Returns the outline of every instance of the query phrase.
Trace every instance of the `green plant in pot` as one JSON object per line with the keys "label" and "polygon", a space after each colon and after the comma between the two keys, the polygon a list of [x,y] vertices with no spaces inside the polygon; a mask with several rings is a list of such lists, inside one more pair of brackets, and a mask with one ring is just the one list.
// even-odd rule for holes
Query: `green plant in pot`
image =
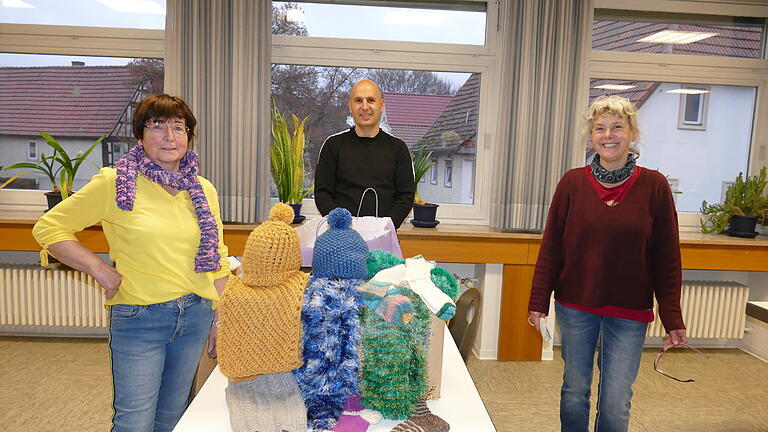
{"label": "green plant in pot", "polygon": [[43,152],[40,153],[40,159],[37,163],[29,162],[22,162],[6,167],[5,170],[28,169],[28,171],[15,175],[13,179],[25,174],[36,171],[45,175],[51,182],[53,189],[45,194],[48,201],[49,209],[68,197],[73,191],[73,184],[80,167],[93,150],[101,143],[105,136],[100,137],[85,150],[77,153],[74,157],[70,156],[62,146],[51,136],[43,131],[39,134],[45,139],[47,144],[53,149],[51,155],[47,155]]}
{"label": "green plant in pot", "polygon": [[763,167],[757,176],[748,176],[745,180],[740,172],[734,183],[728,189],[723,203],[709,204],[705,201],[702,202],[701,212],[706,218],[701,218],[701,230],[705,233],[726,233],[733,236],[752,238],[759,234],[755,230],[757,222],[764,226],[768,225],[768,196],[765,189],[767,184],[766,167]]}
{"label": "green plant in pot", "polygon": [[273,101],[273,107],[271,111],[271,126],[273,141],[270,150],[270,169],[273,180],[276,186],[279,201],[288,204],[294,209],[295,217],[293,223],[299,223],[305,218],[299,214],[303,199],[311,193],[313,186],[307,189],[305,185],[305,162],[304,157],[306,136],[304,131],[308,116],[300,121],[296,115],[291,114],[293,122],[293,132],[289,131],[288,123]]}
{"label": "green plant in pot", "polygon": [[411,222],[414,226],[421,227],[433,227],[440,223],[436,219],[436,212],[439,204],[427,203],[422,200],[419,194],[418,187],[422,178],[435,164],[431,161],[432,151],[427,152],[423,145],[413,157],[414,177],[416,190],[414,198],[413,211],[414,216]]}

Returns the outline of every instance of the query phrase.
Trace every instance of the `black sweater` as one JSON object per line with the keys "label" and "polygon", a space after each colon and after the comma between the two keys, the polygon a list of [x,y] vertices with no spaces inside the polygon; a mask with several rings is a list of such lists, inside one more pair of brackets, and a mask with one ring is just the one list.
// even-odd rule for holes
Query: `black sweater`
{"label": "black sweater", "polygon": [[[364,190],[370,187],[376,190],[379,200],[379,209],[378,216],[390,216],[395,226],[399,227],[412,208],[415,190],[413,168],[410,153],[405,143],[381,130],[374,138],[358,137],[353,128],[328,137],[321,148],[315,174],[315,203],[321,214],[325,215],[337,207],[347,208],[355,217]],[[359,216],[375,215],[375,199],[373,193],[367,192]]]}

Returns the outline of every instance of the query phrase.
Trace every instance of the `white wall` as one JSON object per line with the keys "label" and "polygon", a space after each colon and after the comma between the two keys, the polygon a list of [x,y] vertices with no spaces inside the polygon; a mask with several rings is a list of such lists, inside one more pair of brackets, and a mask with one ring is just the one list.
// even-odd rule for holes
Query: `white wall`
{"label": "white wall", "polygon": [[678,212],[698,212],[703,201],[720,202],[723,181],[733,181],[739,172],[746,172],[752,131],[752,120],[756,90],[751,87],[725,86],[711,86],[708,96],[706,130],[678,129],[678,115],[681,95],[676,93],[666,93],[666,91],[680,88],[679,84],[662,83],[640,109],[638,119],[641,132],[639,165],[660,171],[671,178],[679,178],[679,189],[683,193],[676,196]]}
{"label": "white wall", "polygon": [[[474,195],[471,190],[474,186],[474,181],[466,181],[470,178],[474,179],[475,173],[475,154],[452,154],[452,184],[450,188],[445,186],[445,163],[448,158],[446,154],[438,154],[436,165],[423,176],[424,181],[417,184],[420,197],[425,201],[433,203],[473,204]],[[437,184],[431,184],[431,170],[437,169]]]}

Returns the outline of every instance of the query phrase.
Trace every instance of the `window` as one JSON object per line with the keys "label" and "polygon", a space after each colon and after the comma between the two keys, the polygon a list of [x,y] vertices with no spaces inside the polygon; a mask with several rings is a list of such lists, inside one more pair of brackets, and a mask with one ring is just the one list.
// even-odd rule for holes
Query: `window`
{"label": "window", "polygon": [[[473,159],[472,168],[467,170],[473,177],[482,173],[487,179],[475,178],[466,184],[473,192],[459,195],[460,186],[469,176],[456,176],[453,189],[434,179],[419,185],[419,194],[425,201],[440,203],[440,220],[483,224],[489,221],[493,150],[483,142],[497,127],[499,110],[493,108],[498,101],[493,89],[501,78],[495,74],[501,63],[497,60],[499,2],[473,0],[386,2],[366,1],[273,3],[272,95],[281,94],[280,86],[288,88],[288,81],[279,79],[280,73],[316,83],[309,86],[297,86],[295,90],[276,98],[281,110],[309,116],[309,138],[319,146],[326,137],[347,127],[346,83],[341,84],[349,73],[365,76],[373,72],[391,78],[406,78],[400,87],[383,86],[385,106],[382,125],[407,143],[412,152],[424,144],[439,162],[441,172],[443,160],[448,157]],[[443,10],[453,11],[460,19],[441,19],[436,28],[418,24],[382,24],[386,13],[408,12],[411,8],[416,16],[441,16]],[[333,109],[308,114],[299,101],[313,99],[313,95],[326,95]],[[423,91],[424,85],[443,80],[453,85],[451,91]],[[335,11],[332,17],[318,22],[316,12]],[[307,200],[303,208],[310,215],[315,211],[312,201]],[[317,156],[307,155],[307,164],[313,171]],[[305,21],[296,18],[296,12],[287,9],[301,9]],[[305,92],[314,87],[326,93]],[[480,17],[477,21],[468,17],[475,14]],[[312,101],[322,102],[321,96]]]}
{"label": "window", "polygon": [[709,91],[708,87],[702,86],[698,87],[685,85],[678,89],[680,96],[680,106],[678,118],[678,128],[683,129],[706,130],[707,101],[708,101],[707,95]]}
{"label": "window", "polygon": [[432,167],[430,171],[430,183],[434,185],[438,184],[438,161],[435,157],[432,160]]}
{"label": "window", "polygon": [[0,23],[69,26],[102,27],[148,29],[165,29],[165,0],[83,0],[62,2],[58,1],[18,0],[0,2]]}
{"label": "window", "polygon": [[[351,85],[362,79],[371,79],[379,84],[383,90],[384,107],[380,127],[386,132],[404,141],[414,155],[422,148],[433,153],[433,161],[457,155],[475,161],[480,90],[480,73],[435,72],[420,70],[329,67],[306,65],[272,64],[272,95],[276,104],[284,115],[295,114],[301,118],[309,116],[305,149],[308,184],[314,184],[314,171],[323,142],[329,136],[354,125],[347,106]],[[433,169],[429,183],[420,188],[419,193],[424,200],[436,203],[473,204],[444,189],[451,186],[450,181],[443,186],[437,186],[437,173]],[[474,168],[466,172],[467,188],[473,188]]]}
{"label": "window", "polygon": [[715,56],[759,59],[763,57],[763,46],[765,18],[751,18],[710,15],[688,15],[675,13],[629,12],[603,9],[594,12],[592,50],[672,54],[695,56]]}
{"label": "window", "polygon": [[[679,193],[675,194],[681,229],[698,229],[701,201],[720,202],[723,182],[731,182],[741,172],[753,174],[768,163],[768,151],[764,137],[768,136],[768,124],[758,121],[757,110],[768,103],[768,63],[765,59],[765,29],[768,5],[764,2],[745,4],[687,0],[683,2],[664,0],[635,4],[629,8],[610,0],[595,0],[595,17],[593,23],[593,44],[590,63],[590,99],[600,92],[624,95],[639,106],[640,152],[638,163],[678,180]],[[694,40],[674,40],[640,41],[646,37],[665,30],[696,32]],[[690,98],[679,91],[687,88],[709,91]],[[684,9],[695,10],[696,16],[679,13]]]}
{"label": "window", "polygon": [[446,159],[444,163],[445,164],[444,185],[444,186],[449,188],[452,187],[453,168],[452,161],[453,160],[447,159]]}
{"label": "window", "polygon": [[[721,182],[732,180],[741,172],[747,172],[757,89],[753,87],[718,85],[690,86],[674,83],[593,79],[590,87],[590,101],[603,94],[616,94],[628,97],[638,108],[638,120],[641,139],[638,146],[640,153],[638,164],[661,172],[676,181],[677,191],[677,210],[683,212],[698,212],[702,201],[718,202]],[[707,129],[699,127],[695,133],[680,127],[676,120],[680,103],[679,98],[691,93],[680,93],[681,89],[707,89],[708,93],[696,93],[711,98],[710,108],[713,112]],[[591,157],[593,151],[590,146],[587,150],[587,158]],[[613,90],[611,86],[623,86],[623,90]]]}
{"label": "window", "polygon": [[32,160],[36,160],[38,159],[37,148],[37,142],[35,141],[28,141],[27,159]]}
{"label": "window", "polygon": [[[71,156],[86,149],[99,137],[106,136],[99,149],[94,150],[80,167],[74,182],[75,189],[83,186],[103,166],[110,166],[136,142],[131,129],[133,107],[144,97],[163,88],[163,61],[155,59],[76,57],[0,53],[0,62],[14,66],[0,67],[0,105],[6,107],[0,126],[0,160],[18,162],[23,158],[37,160],[41,153],[50,156],[52,149],[42,140],[40,146],[33,139],[43,131],[54,137]],[[35,171],[25,174],[22,178],[38,179],[38,188],[47,190],[51,189],[50,179]],[[46,103],[40,103],[40,94],[46,94]]]}
{"label": "window", "polygon": [[730,180],[732,181],[723,181],[722,184],[720,194],[720,199],[718,202],[722,203],[725,202],[726,194],[728,190],[731,186],[735,184],[735,180]]}
{"label": "window", "polygon": [[[439,2],[414,2],[412,7],[371,6],[347,4],[273,1],[274,10],[272,28],[273,34],[330,38],[359,39],[480,45],[485,44],[486,5],[481,2],[459,4],[447,7]],[[446,28],[461,28],[461,31],[446,31]]]}

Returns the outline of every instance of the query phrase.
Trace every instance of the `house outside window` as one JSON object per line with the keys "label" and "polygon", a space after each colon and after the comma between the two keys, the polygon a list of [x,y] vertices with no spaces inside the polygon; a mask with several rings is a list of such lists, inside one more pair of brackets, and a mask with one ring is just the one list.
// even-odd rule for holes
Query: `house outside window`
{"label": "house outside window", "polygon": [[[739,173],[747,170],[757,92],[755,87],[730,85],[683,85],[671,82],[637,81],[610,79],[592,79],[590,87],[590,102],[605,94],[613,94],[627,97],[638,109],[640,140],[637,146],[640,152],[638,165],[659,171],[676,182],[670,181],[679,212],[697,213],[703,200],[710,202],[718,202],[721,182],[732,181]],[[681,109],[681,98],[691,93],[679,93],[684,88],[707,89],[706,99],[711,101],[707,108],[712,111],[707,127],[693,131],[680,127],[678,116]],[[594,152],[589,146],[586,151],[588,160]]]}
{"label": "house outside window", "polygon": [[36,141],[28,141],[27,159],[32,160],[37,160],[38,158],[37,143]]}

